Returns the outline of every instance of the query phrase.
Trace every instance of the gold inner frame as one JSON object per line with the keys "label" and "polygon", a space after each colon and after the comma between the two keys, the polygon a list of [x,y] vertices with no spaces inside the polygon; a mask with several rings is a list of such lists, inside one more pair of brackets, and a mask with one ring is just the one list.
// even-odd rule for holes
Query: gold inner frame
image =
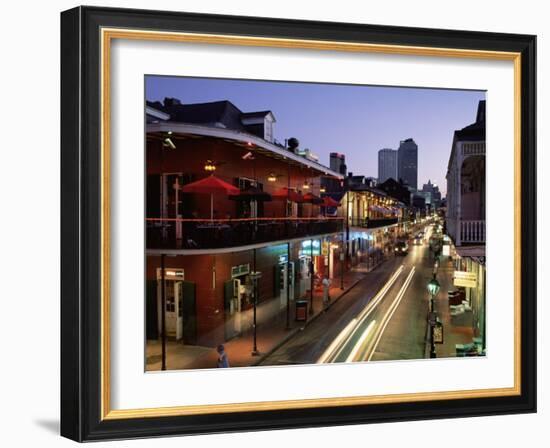
{"label": "gold inner frame", "polygon": [[[521,93],[521,53],[461,49],[310,40],[167,32],[161,32],[127,29],[101,28],[101,35],[101,210],[101,386],[101,420],[192,415],[219,413],[308,408],[406,402],[510,396],[521,394],[521,269],[520,261],[521,251]],[[110,369],[110,199],[110,51],[112,39],[182,42],[191,43],[303,49],[407,55],[499,60],[514,61],[514,210],[515,214],[514,229],[514,387],[502,388],[382,395],[310,399],[181,406],[115,410],[111,409]]]}

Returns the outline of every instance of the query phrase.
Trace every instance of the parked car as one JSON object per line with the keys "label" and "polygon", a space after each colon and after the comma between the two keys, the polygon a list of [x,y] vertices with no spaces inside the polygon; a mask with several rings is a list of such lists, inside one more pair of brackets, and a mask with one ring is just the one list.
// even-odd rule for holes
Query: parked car
{"label": "parked car", "polygon": [[395,255],[407,255],[408,253],[408,244],[404,241],[399,241],[395,244],[394,251]]}

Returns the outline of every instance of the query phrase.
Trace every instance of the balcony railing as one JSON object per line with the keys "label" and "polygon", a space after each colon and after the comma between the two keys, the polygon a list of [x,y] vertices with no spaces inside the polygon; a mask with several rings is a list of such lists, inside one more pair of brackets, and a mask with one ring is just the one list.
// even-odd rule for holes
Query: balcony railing
{"label": "balcony railing", "polygon": [[485,243],[486,234],[485,221],[483,220],[473,220],[469,221],[460,221],[459,227],[460,229],[460,244],[469,243]]}
{"label": "balcony railing", "polygon": [[485,142],[483,141],[479,141],[481,142],[464,143],[462,148],[462,152],[464,157],[476,155],[485,155]]}
{"label": "balcony railing", "polygon": [[350,219],[350,224],[351,226],[367,228],[377,228],[397,224],[399,219],[396,217],[394,218],[378,218],[374,219],[366,218],[354,218]]}
{"label": "balcony railing", "polygon": [[148,249],[213,249],[226,248],[279,241],[339,232],[343,231],[343,218],[328,217],[304,218],[288,218],[254,218],[232,219],[173,219],[146,218],[146,245]]}

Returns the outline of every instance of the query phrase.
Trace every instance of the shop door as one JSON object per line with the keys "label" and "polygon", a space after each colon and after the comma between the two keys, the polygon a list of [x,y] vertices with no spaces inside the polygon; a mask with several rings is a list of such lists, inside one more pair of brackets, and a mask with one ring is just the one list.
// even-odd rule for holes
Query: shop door
{"label": "shop door", "polygon": [[240,334],[241,330],[241,301],[240,299],[241,283],[240,279],[236,278],[225,282],[224,287],[225,320],[225,338],[228,340]]}
{"label": "shop door", "polygon": [[[181,294],[181,287],[175,285],[182,283],[170,280],[165,280],[165,307],[164,312],[167,337],[176,338],[178,337],[177,325],[178,323],[178,299]],[[157,292],[159,312],[158,318],[159,322],[158,326],[162,333],[162,288],[161,281],[158,281],[157,288]],[[181,332],[179,332],[180,338],[181,336]]]}
{"label": "shop door", "polygon": [[[294,282],[295,278],[294,271],[294,262],[287,263],[281,263],[275,267],[275,274],[276,288],[275,295],[278,295],[280,299],[281,308],[285,307],[287,302],[287,290],[289,293],[290,300],[294,300],[294,288],[295,286]],[[288,274],[290,271],[290,277]]]}
{"label": "shop door", "polygon": [[310,257],[303,256],[299,260],[299,276],[300,280],[299,281],[299,296],[302,297],[306,292],[309,288],[310,283],[309,264]]}

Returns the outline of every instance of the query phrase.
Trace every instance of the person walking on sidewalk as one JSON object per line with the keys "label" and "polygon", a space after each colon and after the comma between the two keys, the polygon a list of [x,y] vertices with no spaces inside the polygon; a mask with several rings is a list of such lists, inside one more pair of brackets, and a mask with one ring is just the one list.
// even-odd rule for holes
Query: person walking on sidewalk
{"label": "person walking on sidewalk", "polygon": [[330,302],[330,290],[331,280],[327,277],[325,276],[322,281],[323,289],[323,301],[325,310],[328,306]]}
{"label": "person walking on sidewalk", "polygon": [[220,368],[230,368],[227,354],[225,351],[224,347],[221,343],[217,348],[218,356],[217,363],[217,367]]}

